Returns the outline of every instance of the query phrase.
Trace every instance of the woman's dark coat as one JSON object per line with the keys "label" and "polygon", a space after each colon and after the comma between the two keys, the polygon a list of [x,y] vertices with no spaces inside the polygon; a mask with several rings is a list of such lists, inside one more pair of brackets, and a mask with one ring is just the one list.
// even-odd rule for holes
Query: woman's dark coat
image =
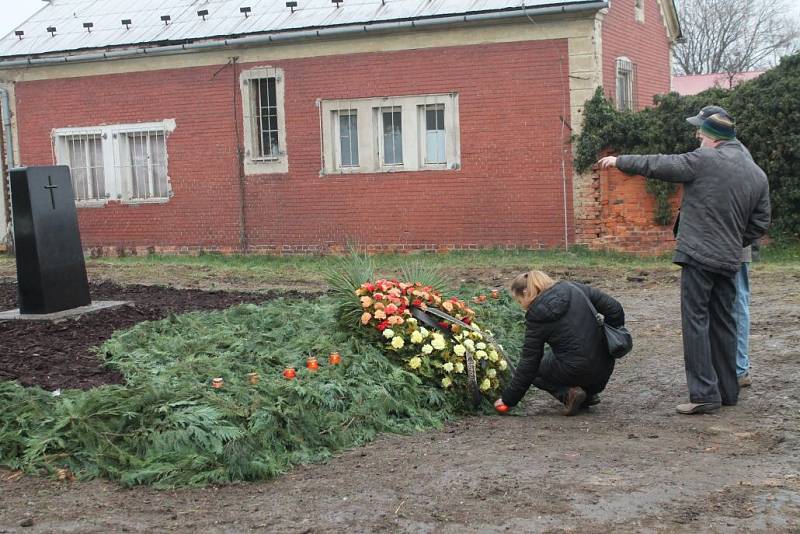
{"label": "woman's dark coat", "polygon": [[596,310],[604,316],[607,323],[613,326],[622,326],[625,320],[623,308],[618,301],[599,290],[582,284],[561,281],[543,292],[531,303],[526,313],[526,330],[521,357],[513,378],[502,394],[503,403],[512,407],[521,400],[533,381],[539,374],[542,361],[545,354],[544,345],[548,343],[554,354],[548,356],[548,379],[569,386],[581,386],[588,390],[602,391],[613,370],[614,361],[608,354],[603,333],[582,293],[589,297]]}

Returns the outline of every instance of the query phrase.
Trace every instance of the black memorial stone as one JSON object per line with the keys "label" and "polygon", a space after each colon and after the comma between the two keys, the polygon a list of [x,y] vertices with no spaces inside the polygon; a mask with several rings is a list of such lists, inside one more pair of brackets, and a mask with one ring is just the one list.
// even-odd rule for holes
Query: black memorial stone
{"label": "black memorial stone", "polygon": [[88,305],[91,301],[69,169],[67,166],[45,166],[12,169],[10,173],[10,184],[12,203],[20,314],[48,314]]}

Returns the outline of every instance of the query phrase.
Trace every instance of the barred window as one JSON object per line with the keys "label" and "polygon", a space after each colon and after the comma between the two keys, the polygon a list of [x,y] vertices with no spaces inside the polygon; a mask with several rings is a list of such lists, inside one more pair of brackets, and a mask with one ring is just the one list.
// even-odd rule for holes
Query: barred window
{"label": "barred window", "polygon": [[616,60],[616,97],[617,109],[621,111],[633,111],[636,109],[635,102],[635,64],[628,58],[623,57]]}
{"label": "barred window", "polygon": [[245,158],[245,173],[250,174],[284,172],[288,172],[284,107],[283,86],[283,74],[281,69],[270,67],[257,67],[243,72],[240,77],[242,94]]}
{"label": "barred window", "polygon": [[73,187],[76,203],[85,205],[103,204],[109,200],[119,200],[123,202],[165,202],[172,196],[168,172],[167,135],[174,129],[174,120],[155,123],[99,126],[91,128],[69,128],[57,129],[53,131],[54,163],[70,166]]}

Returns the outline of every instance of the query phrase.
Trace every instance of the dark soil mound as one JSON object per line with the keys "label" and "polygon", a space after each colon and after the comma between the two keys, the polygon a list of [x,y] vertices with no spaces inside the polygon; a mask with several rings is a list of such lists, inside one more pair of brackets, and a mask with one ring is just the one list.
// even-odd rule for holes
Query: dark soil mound
{"label": "dark soil mound", "polygon": [[[75,388],[86,389],[105,384],[120,384],[124,378],[117,372],[107,369],[90,349],[100,345],[117,330],[128,328],[142,321],[162,319],[171,313],[223,309],[242,303],[258,303],[280,296],[301,296],[300,293],[281,294],[269,293],[265,294],[198,290],[139,285],[125,286],[104,282],[90,286],[92,300],[130,300],[130,305],[104,310],[58,322],[42,321],[0,321],[0,379],[18,380],[23,385],[35,385],[50,390],[61,388]],[[16,283],[0,282],[0,311],[17,308]]]}

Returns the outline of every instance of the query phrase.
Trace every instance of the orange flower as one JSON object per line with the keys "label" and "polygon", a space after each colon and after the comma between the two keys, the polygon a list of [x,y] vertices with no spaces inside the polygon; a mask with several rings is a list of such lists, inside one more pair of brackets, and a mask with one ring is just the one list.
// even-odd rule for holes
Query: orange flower
{"label": "orange flower", "polygon": [[374,304],[374,308],[377,310],[381,310],[385,308],[385,305],[381,302],[377,302]]}
{"label": "orange flower", "polygon": [[375,309],[374,316],[375,318],[380,320],[386,318],[386,314],[383,310],[379,309],[377,309],[376,311]]}
{"label": "orange flower", "polygon": [[367,312],[364,312],[361,317],[361,321],[362,325],[366,325],[372,318],[371,314]]}
{"label": "orange flower", "polygon": [[403,324],[404,320],[401,316],[397,315],[391,315],[387,320],[391,326],[392,325]]}
{"label": "orange flower", "polygon": [[373,303],[373,299],[368,296],[362,296],[360,299],[362,307],[365,308],[371,307]]}
{"label": "orange flower", "polygon": [[398,306],[394,304],[390,304],[385,307],[385,312],[390,315],[396,314],[398,311]]}
{"label": "orange flower", "polygon": [[447,311],[451,313],[453,310],[453,305],[451,301],[445,301],[442,303],[442,307]]}

